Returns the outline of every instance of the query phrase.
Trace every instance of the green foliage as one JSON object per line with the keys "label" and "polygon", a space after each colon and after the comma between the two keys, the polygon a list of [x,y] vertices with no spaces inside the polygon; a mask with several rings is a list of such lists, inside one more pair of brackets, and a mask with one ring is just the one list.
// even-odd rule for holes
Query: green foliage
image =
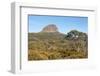
{"label": "green foliage", "polygon": [[71,30],[70,33],[69,31],[65,37],[66,39],[73,40],[82,40],[86,41],[87,37],[87,34],[82,32],[80,32],[76,30]]}

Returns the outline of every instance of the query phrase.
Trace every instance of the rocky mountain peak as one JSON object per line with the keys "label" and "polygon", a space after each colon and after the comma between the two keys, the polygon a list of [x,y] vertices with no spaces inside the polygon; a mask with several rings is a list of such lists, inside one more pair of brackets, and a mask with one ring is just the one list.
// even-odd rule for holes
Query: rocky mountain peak
{"label": "rocky mountain peak", "polygon": [[42,29],[42,32],[58,32],[58,29],[56,25],[54,24],[50,24],[46,26]]}

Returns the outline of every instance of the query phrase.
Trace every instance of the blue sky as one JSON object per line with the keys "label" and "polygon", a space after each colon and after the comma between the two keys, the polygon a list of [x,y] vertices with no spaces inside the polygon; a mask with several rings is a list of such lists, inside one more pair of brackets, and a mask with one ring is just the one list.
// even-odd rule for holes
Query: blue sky
{"label": "blue sky", "polygon": [[29,15],[28,18],[29,22],[28,23],[29,28],[29,32],[40,32],[43,28],[49,24],[55,24],[58,28],[59,32],[64,33],[65,33],[65,34],[71,30],[76,30],[87,33],[88,31],[88,17],[83,17],[69,16],[45,16],[39,15],[41,16],[37,15]]}

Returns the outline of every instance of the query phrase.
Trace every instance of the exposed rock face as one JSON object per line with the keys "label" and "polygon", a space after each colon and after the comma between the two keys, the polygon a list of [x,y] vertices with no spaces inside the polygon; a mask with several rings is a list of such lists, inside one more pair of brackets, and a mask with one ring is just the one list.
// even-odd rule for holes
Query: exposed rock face
{"label": "exposed rock face", "polygon": [[47,25],[47,26],[43,28],[42,32],[58,32],[58,29],[56,25],[54,24],[51,24]]}

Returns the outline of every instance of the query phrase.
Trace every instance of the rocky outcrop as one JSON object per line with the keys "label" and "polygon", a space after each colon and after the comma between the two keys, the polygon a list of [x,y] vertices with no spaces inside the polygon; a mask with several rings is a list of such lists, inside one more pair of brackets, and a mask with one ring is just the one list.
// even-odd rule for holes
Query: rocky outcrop
{"label": "rocky outcrop", "polygon": [[58,32],[58,29],[56,25],[54,24],[50,24],[48,25],[42,29],[42,32]]}

